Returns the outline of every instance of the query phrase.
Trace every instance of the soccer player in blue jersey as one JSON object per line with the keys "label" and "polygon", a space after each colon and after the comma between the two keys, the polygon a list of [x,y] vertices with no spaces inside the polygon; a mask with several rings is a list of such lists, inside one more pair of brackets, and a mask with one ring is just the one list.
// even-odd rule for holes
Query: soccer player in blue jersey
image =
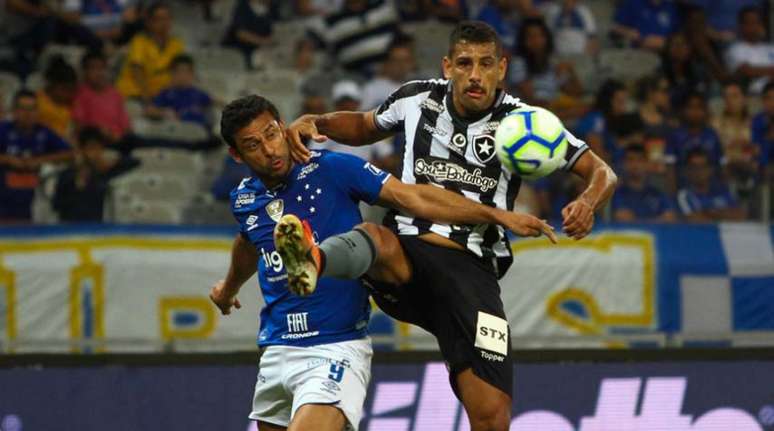
{"label": "soccer player in blue jersey", "polygon": [[[286,249],[294,243],[288,234],[299,233],[307,239],[321,241],[337,235],[336,241],[329,241],[322,251],[333,255],[342,253],[334,249],[368,246],[369,236],[353,228],[362,222],[357,202],[379,203],[429,219],[452,223],[495,223],[521,235],[538,236],[544,234],[555,240],[551,227],[535,217],[485,206],[431,185],[407,185],[355,156],[324,151],[312,152],[309,162],[298,164],[291,159],[285,126],[271,102],[259,96],[247,96],[231,103],[223,110],[221,132],[234,159],[250,168],[253,175],[244,179],[231,194],[232,210],[241,227],[233,245],[231,262],[226,278],[213,286],[209,296],[224,314],[229,314],[232,307],[241,308],[236,296],[243,284],[257,271],[265,305],[261,312],[258,346],[263,350],[250,418],[257,421],[260,431],[293,430],[325,430],[357,429],[370,376],[371,346],[367,334],[370,307],[367,290],[358,281],[329,278],[311,280],[314,291],[289,292],[286,265],[274,244],[275,230],[288,258],[297,258]],[[310,221],[303,226],[292,213]],[[333,274],[340,270],[329,266]]]}

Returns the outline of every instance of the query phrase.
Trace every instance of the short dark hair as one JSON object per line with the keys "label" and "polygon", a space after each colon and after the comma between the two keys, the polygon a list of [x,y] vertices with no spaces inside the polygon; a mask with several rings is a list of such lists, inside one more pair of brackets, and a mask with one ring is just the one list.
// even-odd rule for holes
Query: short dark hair
{"label": "short dark hair", "polygon": [[634,144],[627,146],[624,151],[624,154],[627,155],[631,154],[640,156],[647,157],[647,152],[645,147],[641,144]]}
{"label": "short dark hair", "polygon": [[76,85],[78,80],[77,73],[73,67],[66,61],[62,55],[53,55],[51,58],[44,72],[44,76],[45,80],[48,85],[55,85],[59,84],[66,85]]}
{"label": "short dark hair", "polygon": [[89,126],[82,128],[78,134],[78,143],[81,147],[87,143],[97,142],[101,144],[105,144],[105,136],[99,128],[92,126]]}
{"label": "short dark hair", "polygon": [[146,11],[146,17],[150,18],[152,16],[159,10],[161,9],[165,9],[170,10],[170,7],[163,1],[156,1],[147,6]]}
{"label": "short dark hair", "polygon": [[279,113],[276,107],[267,99],[258,95],[248,95],[230,102],[223,110],[221,120],[221,135],[226,142],[231,147],[236,148],[235,136],[237,132],[246,126],[256,118],[265,112],[269,112],[277,121],[281,121]]}
{"label": "short dark hair", "polygon": [[498,35],[494,28],[482,21],[476,21],[466,20],[458,23],[450,35],[449,39],[448,58],[453,56],[456,45],[462,41],[478,44],[495,43],[496,53],[498,57],[502,56],[502,44]]}
{"label": "short dark hair", "polygon": [[19,100],[23,98],[30,98],[37,99],[36,93],[31,90],[26,88],[22,88],[15,93],[13,99],[13,107],[17,107],[18,105]]}
{"label": "short dark hair", "polygon": [[172,59],[169,66],[169,70],[173,70],[179,66],[184,65],[193,68],[195,63],[193,57],[188,54],[179,54]]}
{"label": "short dark hair", "polygon": [[107,64],[107,58],[103,52],[98,50],[89,50],[82,56],[80,64],[82,69],[84,69],[88,66],[90,62],[95,61],[100,61]]}
{"label": "short dark hair", "polygon": [[762,90],[761,95],[764,95],[768,93],[769,91],[774,90],[774,80],[769,80],[765,85]]}
{"label": "short dark hair", "polygon": [[699,100],[702,104],[702,105],[706,110],[708,103],[706,96],[702,93],[697,91],[691,91],[686,94],[680,99],[679,108],[684,110],[692,100]]}
{"label": "short dark hair", "polygon": [[739,10],[738,14],[737,15],[737,22],[740,23],[744,18],[747,14],[754,13],[760,17],[763,18],[763,14],[761,9],[759,7],[755,6],[746,6]]}
{"label": "short dark hair", "polygon": [[619,91],[627,89],[620,81],[613,79],[607,79],[601,86],[597,92],[594,104],[595,109],[599,110],[606,117],[611,114],[614,95]]}

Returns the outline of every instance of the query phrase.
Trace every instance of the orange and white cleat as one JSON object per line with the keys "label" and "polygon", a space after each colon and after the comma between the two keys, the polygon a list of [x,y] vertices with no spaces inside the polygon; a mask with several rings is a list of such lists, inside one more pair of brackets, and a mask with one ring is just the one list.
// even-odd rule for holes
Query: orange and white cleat
{"label": "orange and white cleat", "polygon": [[300,296],[304,296],[312,294],[316,288],[321,262],[320,250],[314,240],[311,228],[307,221],[302,221],[294,215],[287,214],[281,217],[274,230],[274,238],[275,248],[282,258],[288,277],[288,288],[290,292]]}

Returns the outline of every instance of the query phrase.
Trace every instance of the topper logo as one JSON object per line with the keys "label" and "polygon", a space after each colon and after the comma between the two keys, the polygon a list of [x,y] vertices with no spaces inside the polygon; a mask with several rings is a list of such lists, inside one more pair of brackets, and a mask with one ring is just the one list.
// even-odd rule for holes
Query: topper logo
{"label": "topper logo", "polygon": [[[607,378],[602,380],[593,416],[569,419],[560,413],[547,410],[534,410],[525,412],[513,418],[509,431],[532,431],[539,430],[562,431],[710,431],[723,430],[746,431],[763,431],[762,426],[748,413],[742,409],[723,407],[712,409],[695,418],[690,415],[681,414],[687,382],[685,377],[660,377],[656,378]],[[470,431],[466,415],[448,385],[448,374],[443,363],[431,363],[426,366],[423,382],[388,382],[376,384],[374,398],[366,430],[371,431],[386,429],[393,431]],[[393,417],[389,413],[404,409],[413,405],[416,409],[414,417]],[[579,423],[577,430],[572,423]],[[640,395],[644,381],[644,389]]]}

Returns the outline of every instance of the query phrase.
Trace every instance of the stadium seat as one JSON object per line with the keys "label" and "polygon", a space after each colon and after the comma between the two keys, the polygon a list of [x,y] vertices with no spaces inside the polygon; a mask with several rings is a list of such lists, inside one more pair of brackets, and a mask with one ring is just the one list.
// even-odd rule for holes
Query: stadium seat
{"label": "stadium seat", "polygon": [[11,107],[14,94],[21,88],[21,82],[18,77],[10,73],[4,72],[0,72],[0,104],[7,108]]}
{"label": "stadium seat", "polygon": [[197,193],[196,187],[190,187],[194,180],[188,175],[175,175],[168,172],[162,173],[155,173],[145,172],[141,170],[136,170],[113,181],[113,189],[117,195],[122,197],[126,196],[145,201],[160,201],[168,203],[181,203],[186,201],[193,195]]}
{"label": "stadium seat", "polygon": [[214,70],[229,71],[233,73],[238,72],[245,71],[246,67],[243,55],[239,50],[217,46],[212,47],[202,48],[193,51],[192,54],[198,70]]}
{"label": "stadium seat", "polygon": [[198,71],[199,81],[202,88],[214,99],[220,100],[228,102],[238,96],[239,92],[244,88],[245,73],[241,71],[233,71],[213,69],[206,69]]}
{"label": "stadium seat", "polygon": [[601,51],[599,61],[601,75],[605,78],[612,78],[627,82],[632,82],[649,75],[656,71],[660,64],[660,58],[656,54],[640,50],[630,49],[606,49]]}
{"label": "stadium seat", "polygon": [[117,223],[128,224],[134,223],[141,224],[150,224],[154,223],[165,224],[179,224],[182,220],[182,212],[179,205],[139,200],[134,200],[127,205],[116,207],[113,221]]}
{"label": "stadium seat", "polygon": [[171,120],[157,121],[151,121],[143,119],[138,119],[134,125],[135,132],[139,137],[147,139],[160,139],[185,143],[192,143],[204,141],[209,137],[208,131],[202,126],[196,123],[175,121]]}
{"label": "stadium seat", "polygon": [[77,70],[82,57],[86,51],[85,47],[73,45],[66,45],[50,44],[45,47],[38,60],[38,68],[41,70],[45,70],[51,58],[56,55],[61,55],[64,59],[67,62]]}
{"label": "stadium seat", "polygon": [[188,205],[183,209],[183,222],[193,224],[228,224],[233,223],[233,217],[228,202],[215,201],[213,197],[208,193],[203,193],[194,197]]}
{"label": "stadium seat", "polygon": [[147,172],[174,172],[187,173],[198,172],[202,167],[202,160],[200,154],[183,149],[155,148],[140,148],[132,151],[132,156],[141,161],[141,170]]}
{"label": "stadium seat", "polygon": [[44,84],[44,80],[43,76],[41,72],[34,72],[27,76],[25,83],[25,87],[30,90],[35,91],[39,90],[39,89],[43,88]]}
{"label": "stadium seat", "polygon": [[562,56],[557,59],[560,61],[565,61],[572,64],[585,92],[588,93],[595,93],[600,85],[601,83],[599,76],[598,66],[595,58],[588,55],[572,55],[570,56]]}
{"label": "stadium seat", "polygon": [[299,92],[300,78],[296,72],[288,69],[283,71],[277,70],[254,73],[246,76],[244,94],[258,94],[267,98],[275,104],[280,112],[281,116],[285,119],[292,119],[296,115],[301,103]]}

